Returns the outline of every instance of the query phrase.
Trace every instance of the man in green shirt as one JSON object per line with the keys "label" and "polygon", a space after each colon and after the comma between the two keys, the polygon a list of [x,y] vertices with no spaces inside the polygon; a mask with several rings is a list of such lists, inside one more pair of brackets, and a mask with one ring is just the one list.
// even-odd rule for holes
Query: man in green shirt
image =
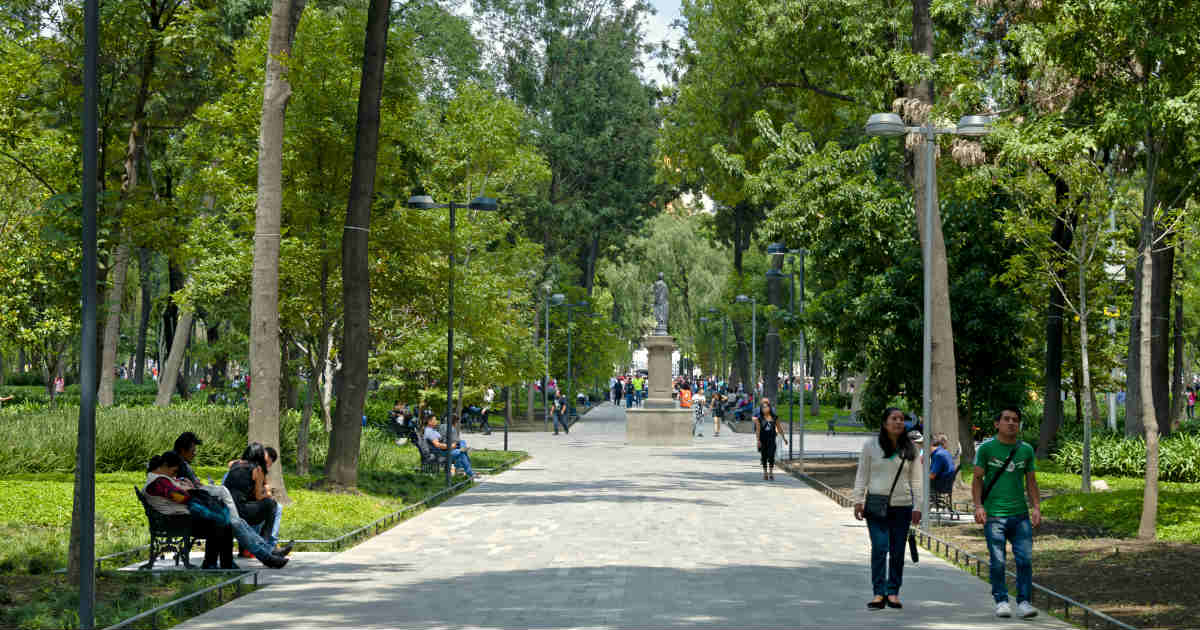
{"label": "man in green shirt", "polygon": [[1013,408],[1004,408],[995,417],[996,438],[981,444],[976,453],[972,488],[976,522],[983,525],[990,558],[990,573],[996,617],[1012,617],[1006,583],[1005,560],[1006,542],[1011,542],[1016,568],[1017,612],[1023,619],[1037,616],[1037,610],[1031,605],[1032,587],[1032,528],[1040,525],[1040,496],[1036,480],[1036,459],[1034,449],[1019,439],[1021,417],[1020,411]]}

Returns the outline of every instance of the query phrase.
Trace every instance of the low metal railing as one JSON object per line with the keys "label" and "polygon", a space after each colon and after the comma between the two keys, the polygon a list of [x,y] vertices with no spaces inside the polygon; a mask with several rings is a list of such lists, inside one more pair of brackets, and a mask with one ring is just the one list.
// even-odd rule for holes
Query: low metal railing
{"label": "low metal railing", "polygon": [[[1060,611],[1064,619],[1072,623],[1081,624],[1085,628],[1114,628],[1120,630],[1139,630],[1134,626],[1120,621],[1062,594],[1058,593],[1034,582],[1030,603],[1036,605],[1036,593],[1041,593],[1044,607],[1050,614]],[[981,558],[934,534],[919,530],[914,530],[919,544],[926,549],[971,572],[978,577],[984,578],[989,570],[983,568],[984,562]],[[852,500],[840,492],[821,481],[803,473],[793,473],[844,507],[853,507]],[[1015,578],[1015,573],[1006,570],[1007,575]],[[1072,609],[1077,609],[1076,614],[1072,618]]]}
{"label": "low metal railing", "polygon": [[145,619],[149,619],[152,630],[157,630],[159,626],[159,615],[165,611],[216,591],[218,604],[224,603],[224,596],[227,588],[232,586],[235,596],[231,600],[241,595],[244,582],[252,576],[254,589],[258,587],[258,570],[248,570],[239,572],[236,576],[212,586],[208,587],[171,601],[126,619],[105,629],[106,630],[115,630],[128,627],[135,623]]}

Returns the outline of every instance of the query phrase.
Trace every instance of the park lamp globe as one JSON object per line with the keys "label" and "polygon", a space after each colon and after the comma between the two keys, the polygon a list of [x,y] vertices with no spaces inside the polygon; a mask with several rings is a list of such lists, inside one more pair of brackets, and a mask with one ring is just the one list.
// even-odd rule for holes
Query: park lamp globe
{"label": "park lamp globe", "polygon": [[870,116],[866,125],[866,134],[873,136],[891,137],[903,135],[909,131],[900,116],[894,113],[877,113]]}
{"label": "park lamp globe", "polygon": [[735,297],[735,301],[739,303],[743,303],[752,302],[751,298],[743,294],[742,294]]}
{"label": "park lamp globe", "polygon": [[979,137],[989,134],[991,130],[991,117],[984,115],[965,115],[960,118],[955,133],[961,136]]}
{"label": "park lamp globe", "polygon": [[560,293],[556,293],[550,296],[550,303],[556,306],[562,304],[566,298],[564,294]]}

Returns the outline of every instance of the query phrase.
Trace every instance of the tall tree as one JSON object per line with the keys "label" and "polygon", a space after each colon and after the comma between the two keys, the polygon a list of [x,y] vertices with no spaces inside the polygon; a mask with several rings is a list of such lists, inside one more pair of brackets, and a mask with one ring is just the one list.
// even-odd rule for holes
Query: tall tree
{"label": "tall tree", "polygon": [[[250,341],[251,384],[249,406],[248,440],[271,445],[279,445],[279,390],[280,368],[278,292],[282,202],[283,198],[282,174],[285,113],[291,93],[286,64],[289,58],[306,0],[273,0],[268,51],[266,62],[258,148],[258,177],[253,258]],[[277,491],[276,499],[286,504],[288,500],[282,476],[282,465],[270,469],[270,483]]]}
{"label": "tall tree", "polygon": [[342,357],[343,369],[334,430],[331,436],[326,472],[333,483],[350,488],[356,487],[362,412],[367,392],[367,373],[370,338],[369,322],[370,292],[368,261],[368,240],[371,206],[374,196],[379,138],[380,116],[390,10],[389,0],[371,0],[368,13],[358,105],[354,162],[344,231],[342,238],[343,301],[344,307]]}

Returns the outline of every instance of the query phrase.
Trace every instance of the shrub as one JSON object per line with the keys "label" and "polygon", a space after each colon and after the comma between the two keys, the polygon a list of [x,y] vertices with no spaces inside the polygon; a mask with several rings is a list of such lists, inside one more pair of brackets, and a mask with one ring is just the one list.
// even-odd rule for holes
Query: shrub
{"label": "shrub", "polygon": [[[1141,477],[1145,475],[1146,447],[1143,438],[1128,438],[1112,433],[1093,438],[1091,455],[1092,471],[1094,475],[1110,475],[1128,477]],[[1163,481],[1200,482],[1200,433],[1174,434],[1160,441],[1159,470],[1159,479]],[[1082,440],[1060,441],[1060,449],[1052,455],[1052,460],[1068,472],[1079,474],[1082,470]]]}

